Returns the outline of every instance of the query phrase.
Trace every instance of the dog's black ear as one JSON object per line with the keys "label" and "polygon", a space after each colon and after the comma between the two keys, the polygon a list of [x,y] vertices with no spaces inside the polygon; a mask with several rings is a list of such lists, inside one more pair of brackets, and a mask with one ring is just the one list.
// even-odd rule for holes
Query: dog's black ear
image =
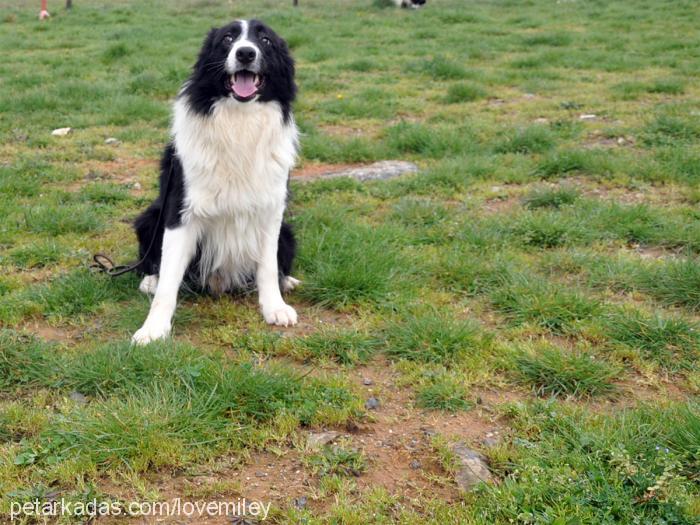
{"label": "dog's black ear", "polygon": [[208,62],[208,58],[213,50],[215,38],[219,28],[212,27],[207,35],[204,40],[200,53],[196,62],[194,68],[195,73],[203,68],[204,65]]}

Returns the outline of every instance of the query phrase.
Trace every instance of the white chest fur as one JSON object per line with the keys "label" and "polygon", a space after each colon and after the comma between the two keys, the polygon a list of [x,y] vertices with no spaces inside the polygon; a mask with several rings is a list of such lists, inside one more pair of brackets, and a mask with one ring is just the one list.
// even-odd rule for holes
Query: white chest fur
{"label": "white chest fur", "polygon": [[226,99],[216,103],[210,116],[202,116],[191,111],[186,96],[181,96],[174,106],[173,136],[175,147],[183,167],[185,182],[185,198],[182,222],[195,224],[198,229],[202,256],[200,265],[203,283],[212,272],[219,271],[218,279],[225,279],[224,286],[235,284],[249,274],[259,257],[262,236],[268,235],[270,223],[280,220],[286,203],[288,175],[296,160],[298,132],[293,120],[285,124],[279,104],[251,102],[243,104],[231,99]]}

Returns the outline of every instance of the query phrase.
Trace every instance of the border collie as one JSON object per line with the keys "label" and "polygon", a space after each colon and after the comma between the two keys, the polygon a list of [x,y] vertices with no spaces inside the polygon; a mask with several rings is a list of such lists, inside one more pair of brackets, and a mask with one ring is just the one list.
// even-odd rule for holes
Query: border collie
{"label": "border collie", "polygon": [[295,95],[294,64],[285,41],[262,22],[255,20],[238,20],[224,27],[210,29],[190,77],[184,84],[175,101],[171,141],[161,158],[160,195],[135,221],[141,259],[138,270],[144,277],[139,287],[144,293],[155,294],[144,325],[133,336],[133,343],[144,344],[169,336],[179,289],[183,280],[197,289],[217,295],[256,285],[263,318],[270,324],[289,326],[297,323],[296,311],[284,302],[281,292],[294,288],[300,282],[290,276],[296,246],[292,229],[282,221],[287,201],[288,177],[297,157],[298,135],[291,108]]}
{"label": "border collie", "polygon": [[392,0],[397,7],[410,8],[418,9],[426,4],[427,0]]}

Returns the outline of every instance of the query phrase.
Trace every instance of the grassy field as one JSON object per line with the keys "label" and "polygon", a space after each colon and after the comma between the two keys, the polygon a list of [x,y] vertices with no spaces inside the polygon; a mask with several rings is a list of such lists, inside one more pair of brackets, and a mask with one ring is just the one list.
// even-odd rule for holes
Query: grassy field
{"label": "grassy field", "polygon": [[[14,501],[63,497],[70,501],[258,498],[272,503],[270,523],[693,524],[700,519],[700,139],[700,4],[691,0],[560,1],[546,0],[431,0],[423,11],[393,11],[372,0],[302,0],[295,10],[284,0],[185,0],[148,2],[77,0],[71,13],[53,1],[51,21],[37,21],[38,2],[0,2],[0,458],[0,513]],[[289,330],[266,327],[253,297],[181,297],[171,341],[139,349],[128,345],[150,306],[131,275],[112,280],[87,269],[92,253],[100,250],[126,262],[137,254],[130,222],[156,193],[158,155],[168,138],[169,104],[186,76],[208,27],[242,17],[261,17],[287,39],[297,60],[300,95],[295,112],[304,136],[300,171],[386,159],[412,160],[421,167],[420,175],[363,184],[347,179],[292,183],[291,219],[301,243],[296,274],[305,283],[287,299],[300,312],[301,324]],[[455,486],[455,441],[485,453],[497,482],[463,494]],[[342,437],[319,449],[307,445],[307,434],[335,429]],[[52,129],[72,126],[69,136],[53,137]],[[365,408],[372,396],[380,406]]]}

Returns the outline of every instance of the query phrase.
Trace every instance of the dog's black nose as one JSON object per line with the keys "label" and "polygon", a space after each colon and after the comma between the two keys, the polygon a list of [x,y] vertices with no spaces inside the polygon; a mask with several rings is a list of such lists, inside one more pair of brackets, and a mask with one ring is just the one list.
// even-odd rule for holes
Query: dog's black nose
{"label": "dog's black nose", "polygon": [[256,50],[251,47],[240,47],[236,52],[236,60],[242,64],[248,64],[252,62],[256,57]]}

